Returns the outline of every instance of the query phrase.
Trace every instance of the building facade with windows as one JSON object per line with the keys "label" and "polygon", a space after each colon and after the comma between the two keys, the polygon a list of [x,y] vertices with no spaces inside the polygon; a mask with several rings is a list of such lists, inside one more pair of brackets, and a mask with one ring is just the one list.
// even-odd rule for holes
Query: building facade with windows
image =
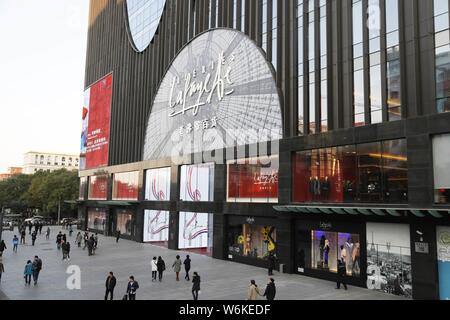
{"label": "building facade with windows", "polygon": [[[450,146],[450,41],[448,0],[146,0],[91,0],[86,68],[85,99],[81,145],[79,214],[88,229],[114,236],[118,229],[124,237],[138,241],[206,254],[216,258],[266,267],[268,255],[274,252],[286,272],[333,280],[337,278],[337,259],[345,261],[349,283],[370,289],[417,299],[450,299],[450,176],[449,172]],[[207,135],[219,132],[224,141]]]}
{"label": "building facade with windows", "polygon": [[68,154],[54,153],[31,151],[24,154],[23,170],[21,171],[25,174],[33,174],[39,171],[46,171],[51,172],[62,169],[66,169],[70,171],[78,170],[79,166],[79,154]]}

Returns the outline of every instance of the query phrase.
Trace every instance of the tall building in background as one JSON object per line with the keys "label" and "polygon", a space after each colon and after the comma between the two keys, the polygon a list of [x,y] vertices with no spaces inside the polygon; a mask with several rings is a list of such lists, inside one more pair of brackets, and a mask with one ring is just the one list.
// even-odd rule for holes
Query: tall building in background
{"label": "tall building in background", "polygon": [[79,154],[74,154],[52,153],[31,151],[24,154],[23,171],[24,174],[33,174],[39,171],[46,171],[51,172],[56,170],[65,169],[72,171],[79,169]]}
{"label": "tall building in background", "polygon": [[275,253],[286,272],[336,281],[338,259],[345,260],[349,284],[416,299],[450,299],[450,102],[450,41],[448,0],[405,1],[401,0],[142,0],[91,0],[81,143],[82,163],[79,214],[87,228],[112,236],[119,229],[124,237],[138,241],[201,253],[220,259],[266,267],[268,254]]}

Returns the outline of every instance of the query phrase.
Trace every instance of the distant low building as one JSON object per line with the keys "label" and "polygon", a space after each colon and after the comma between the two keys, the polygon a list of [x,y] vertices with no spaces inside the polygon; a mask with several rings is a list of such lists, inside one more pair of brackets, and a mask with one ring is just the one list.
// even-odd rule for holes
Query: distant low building
{"label": "distant low building", "polygon": [[79,169],[79,155],[77,154],[56,153],[40,152],[31,151],[24,154],[23,172],[25,174],[33,174],[39,171],[46,171],[51,172],[56,170],[65,169],[70,170],[70,171]]}
{"label": "distant low building", "polygon": [[4,173],[0,173],[0,181],[2,181],[8,179],[13,176],[16,175],[22,174],[23,169],[20,167],[9,167],[8,170],[8,172]]}

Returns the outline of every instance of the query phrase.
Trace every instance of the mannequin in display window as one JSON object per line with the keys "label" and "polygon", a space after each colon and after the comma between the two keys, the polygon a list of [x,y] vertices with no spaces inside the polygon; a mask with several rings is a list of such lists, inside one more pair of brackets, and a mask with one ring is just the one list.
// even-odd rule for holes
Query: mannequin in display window
{"label": "mannequin in display window", "polygon": [[320,197],[321,193],[321,183],[318,176],[313,177],[310,178],[310,187],[309,189],[312,196],[312,200],[315,201]]}
{"label": "mannequin in display window", "polygon": [[324,251],[326,241],[327,241],[325,236],[323,234],[320,239],[319,249],[320,251],[320,258],[319,265],[322,269],[323,265]]}
{"label": "mannequin in display window", "polygon": [[352,250],[352,266],[351,270],[353,275],[355,275],[359,274],[360,270],[359,262],[360,256],[360,246],[359,242],[357,242],[353,245]]}
{"label": "mannequin in display window", "polygon": [[244,255],[247,256],[251,255],[251,241],[252,243],[251,235],[252,234],[248,233],[245,239],[244,250]]}
{"label": "mannequin in display window", "polygon": [[324,268],[328,268],[329,254],[330,249],[329,240],[327,240],[329,239],[325,240],[324,253]]}
{"label": "mannequin in display window", "polygon": [[330,191],[331,187],[331,184],[328,176],[326,176],[324,181],[321,183],[322,193],[324,200],[328,200],[329,198]]}

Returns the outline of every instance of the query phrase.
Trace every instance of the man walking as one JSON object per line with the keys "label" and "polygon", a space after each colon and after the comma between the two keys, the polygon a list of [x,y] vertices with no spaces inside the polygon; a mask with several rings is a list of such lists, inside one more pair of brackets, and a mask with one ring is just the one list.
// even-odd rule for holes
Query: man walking
{"label": "man walking", "polygon": [[63,240],[63,236],[61,232],[62,231],[60,231],[57,236],[56,241],[58,251],[59,250],[61,249],[61,245]]}
{"label": "man walking", "polygon": [[42,260],[37,256],[35,256],[34,260],[32,266],[33,264],[33,275],[34,285],[37,285],[38,279],[40,272],[42,269]]}
{"label": "man walking", "polygon": [[136,300],[136,292],[139,287],[139,285],[137,281],[135,281],[134,276],[130,276],[129,281],[127,287],[127,293],[129,297],[129,300]]}
{"label": "man walking", "polygon": [[117,230],[116,235],[116,243],[118,243],[121,236],[121,231],[119,230]]}
{"label": "man walking", "polygon": [[17,253],[18,243],[19,245],[19,240],[17,236],[18,235],[14,235],[13,240],[13,252]]}
{"label": "man walking", "polygon": [[191,268],[191,260],[189,255],[187,255],[185,261],[183,262],[185,269],[186,273],[185,280],[190,281],[189,272]]}
{"label": "man walking", "polygon": [[193,278],[192,283],[193,281],[192,292],[194,300],[198,300],[198,296],[200,289],[200,284],[201,280],[200,277],[197,272],[194,272],[193,274]]}
{"label": "man walking", "polygon": [[106,286],[105,301],[108,300],[108,295],[110,295],[110,300],[113,300],[114,289],[116,285],[116,279],[114,276],[112,271],[110,271],[108,276],[106,280]]}
{"label": "man walking", "polygon": [[46,233],[46,240],[49,240],[50,234],[50,227],[48,227]]}
{"label": "man walking", "polygon": [[338,259],[338,277],[336,289],[340,289],[341,282],[343,285],[345,290],[347,290],[347,286],[345,282],[346,269],[346,265],[345,262],[342,261],[342,259]]}
{"label": "man walking", "polygon": [[88,254],[90,256],[92,256],[93,255],[94,241],[93,235],[91,235],[91,237],[87,240]]}
{"label": "man walking", "polygon": [[32,230],[32,226],[33,226],[32,222],[30,221],[28,226],[29,228],[29,234],[31,235]]}
{"label": "man walking", "polygon": [[275,280],[272,278],[270,278],[264,293],[263,296],[265,296],[267,300],[274,300],[275,298],[276,293]]}
{"label": "man walking", "polygon": [[25,229],[22,229],[21,234],[20,244],[25,244],[25,239],[26,233]]}
{"label": "man walking", "polygon": [[85,250],[87,246],[89,238],[89,236],[88,232],[85,232],[83,239],[84,239],[84,245],[83,250]]}
{"label": "man walking", "polygon": [[42,221],[39,225],[39,233],[41,236],[43,225]]}
{"label": "man walking", "polygon": [[34,230],[31,236],[32,240],[32,246],[36,245],[35,244],[35,243],[37,236],[37,232],[35,231]]}
{"label": "man walking", "polygon": [[77,237],[76,235],[76,239],[75,241],[79,249],[81,247],[82,237],[81,232],[78,232]]}

